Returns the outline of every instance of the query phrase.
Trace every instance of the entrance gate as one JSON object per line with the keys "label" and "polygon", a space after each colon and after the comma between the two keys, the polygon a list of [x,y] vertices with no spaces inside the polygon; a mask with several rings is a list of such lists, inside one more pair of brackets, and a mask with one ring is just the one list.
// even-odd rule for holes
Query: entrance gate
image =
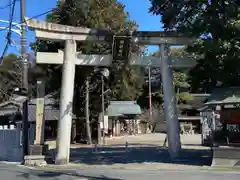
{"label": "entrance gate", "polygon": [[[62,25],[38,21],[33,19],[28,19],[26,20],[28,27],[34,30],[37,38],[44,40],[65,41],[65,48],[64,52],[54,53],[37,53],[37,63],[58,64],[63,63],[63,70],[61,94],[60,105],[60,117],[58,125],[58,135],[56,164],[65,164],[69,162],[70,136],[71,135],[72,107],[75,72],[75,65],[109,66],[111,63],[111,55],[104,56],[100,55],[80,55],[76,51],[76,41],[93,41],[103,43],[106,41],[106,37],[114,37],[113,33],[108,31],[69,26]],[[132,35],[132,38],[137,38],[139,44],[146,45],[159,45],[161,52],[161,58],[154,58],[138,57],[133,55],[130,59],[131,64],[146,66],[152,63],[153,66],[160,66],[163,84],[164,100],[164,111],[167,124],[168,146],[170,157],[175,158],[179,156],[179,152],[181,148],[178,117],[176,107],[175,94],[172,81],[172,74],[171,67],[177,64],[173,57],[170,65],[167,48],[170,45],[182,45],[192,43],[194,39],[182,37],[175,32],[170,33],[158,32],[148,32],[138,31]],[[179,65],[183,59],[179,59]]]}

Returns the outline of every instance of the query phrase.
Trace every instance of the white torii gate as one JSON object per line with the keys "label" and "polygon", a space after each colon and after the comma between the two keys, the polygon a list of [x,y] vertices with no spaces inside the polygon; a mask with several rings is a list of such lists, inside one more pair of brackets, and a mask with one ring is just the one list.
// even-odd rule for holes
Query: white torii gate
{"label": "white torii gate", "polygon": [[[60,117],[58,125],[58,134],[57,149],[56,164],[65,164],[69,162],[69,156],[72,115],[72,107],[75,71],[75,65],[96,66],[111,66],[111,55],[82,55],[76,52],[76,41],[92,41],[104,43],[106,36],[114,36],[111,32],[104,30],[98,30],[78,27],[68,26],[44,22],[39,21],[32,19],[27,19],[26,21],[29,28],[34,29],[37,39],[61,41],[65,41],[65,47],[64,52],[59,51],[58,53],[47,53],[37,52],[37,63],[58,64],[63,64],[63,70],[61,94],[60,107]],[[133,36],[138,38],[138,44],[158,45],[160,46],[161,54],[161,58],[151,57],[140,57],[133,55],[130,59],[130,64],[134,65],[149,66],[161,67],[161,71],[163,84],[164,98],[164,111],[167,124],[168,140],[168,146],[169,152],[172,158],[179,156],[179,152],[181,148],[178,117],[176,107],[175,94],[172,82],[172,74],[171,67],[176,68],[188,68],[194,66],[194,62],[192,63],[188,60],[181,58],[177,59],[171,58],[171,64],[168,60],[168,54],[166,51],[166,45],[180,45],[192,43],[195,39],[185,38],[180,36],[175,33],[153,32],[144,32],[138,31]]]}

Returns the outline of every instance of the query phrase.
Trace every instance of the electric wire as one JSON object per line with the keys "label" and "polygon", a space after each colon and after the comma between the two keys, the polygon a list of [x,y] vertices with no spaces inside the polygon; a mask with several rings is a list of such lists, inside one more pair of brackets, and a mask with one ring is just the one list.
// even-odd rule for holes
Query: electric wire
{"label": "electric wire", "polygon": [[5,46],[2,54],[0,58],[0,64],[1,64],[4,57],[7,52],[8,49],[10,44],[11,44],[11,31],[12,27],[13,23],[12,25],[14,13],[15,10],[16,0],[13,0],[12,7],[10,10],[10,14],[9,25],[7,29],[8,29],[8,32],[6,37],[7,41],[6,45]]}
{"label": "electric wire", "polygon": [[[0,6],[0,10],[3,10],[7,8],[12,6],[14,3],[14,2],[10,3],[8,5],[4,6]],[[19,2],[21,0],[16,0],[16,2]]]}
{"label": "electric wire", "polygon": [[[26,23],[28,21],[42,16],[47,14],[56,10],[58,8],[54,8],[52,9],[37,15],[33,16],[30,18],[26,20],[20,22],[12,25],[12,27],[16,27],[17,25],[21,25],[22,23]],[[0,32],[8,29],[9,27],[8,25],[8,27],[1,29]]]}

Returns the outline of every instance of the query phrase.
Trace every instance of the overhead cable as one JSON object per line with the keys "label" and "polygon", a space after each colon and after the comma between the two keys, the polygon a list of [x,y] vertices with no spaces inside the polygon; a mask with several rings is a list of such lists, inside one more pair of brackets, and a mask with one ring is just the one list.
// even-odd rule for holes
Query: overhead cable
{"label": "overhead cable", "polygon": [[[14,3],[15,2],[13,2],[9,4],[4,6],[0,6],[0,10],[2,10],[12,6]],[[16,2],[19,2],[21,0],[16,0]]]}
{"label": "overhead cable", "polygon": [[8,48],[11,43],[11,33],[13,18],[14,14],[15,6],[17,0],[13,0],[12,4],[11,2],[12,6],[10,14],[9,25],[7,29],[8,29],[8,32],[6,37],[7,41],[7,42],[4,49],[2,54],[0,58],[0,64],[2,64],[2,61],[4,57],[7,52]]}

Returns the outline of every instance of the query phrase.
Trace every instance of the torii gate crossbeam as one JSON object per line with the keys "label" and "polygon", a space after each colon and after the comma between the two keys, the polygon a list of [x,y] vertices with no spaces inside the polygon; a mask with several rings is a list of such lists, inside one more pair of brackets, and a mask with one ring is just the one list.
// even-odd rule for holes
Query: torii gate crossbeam
{"label": "torii gate crossbeam", "polygon": [[[104,30],[97,30],[85,28],[68,26],[43,22],[31,19],[32,20],[27,19],[27,26],[34,30],[38,39],[42,39],[60,41],[65,41],[65,46],[63,62],[63,71],[60,106],[60,118],[58,124],[58,134],[56,164],[65,164],[69,162],[70,137],[71,133],[72,113],[72,108],[74,81],[76,58],[76,41],[93,41],[101,43],[106,43],[106,37],[113,36],[111,32]],[[173,33],[155,32],[142,32],[138,31],[133,36],[138,38],[138,44],[155,45],[159,45],[161,50],[161,71],[163,83],[164,97],[164,111],[167,124],[168,144],[169,153],[172,158],[178,157],[181,148],[178,117],[176,107],[175,93],[172,82],[172,73],[170,65],[169,67],[168,54],[166,50],[166,45],[180,45],[192,43],[195,39],[186,38],[182,37],[174,32]]]}
{"label": "torii gate crossbeam", "polygon": [[[86,66],[110,67],[112,63],[112,55],[85,55],[80,53],[82,52],[77,52],[74,56],[75,65]],[[36,63],[39,64],[63,64],[64,60],[64,52],[59,50],[59,52],[57,53],[45,52],[37,52],[36,59]],[[161,65],[161,58],[152,56],[145,56],[141,57],[135,54],[132,54],[130,58],[128,63],[131,65],[136,66],[141,66],[160,67]],[[174,69],[182,69],[191,68],[195,66],[197,62],[193,60],[188,57],[177,57],[169,56],[168,61],[169,59],[169,66]]]}

